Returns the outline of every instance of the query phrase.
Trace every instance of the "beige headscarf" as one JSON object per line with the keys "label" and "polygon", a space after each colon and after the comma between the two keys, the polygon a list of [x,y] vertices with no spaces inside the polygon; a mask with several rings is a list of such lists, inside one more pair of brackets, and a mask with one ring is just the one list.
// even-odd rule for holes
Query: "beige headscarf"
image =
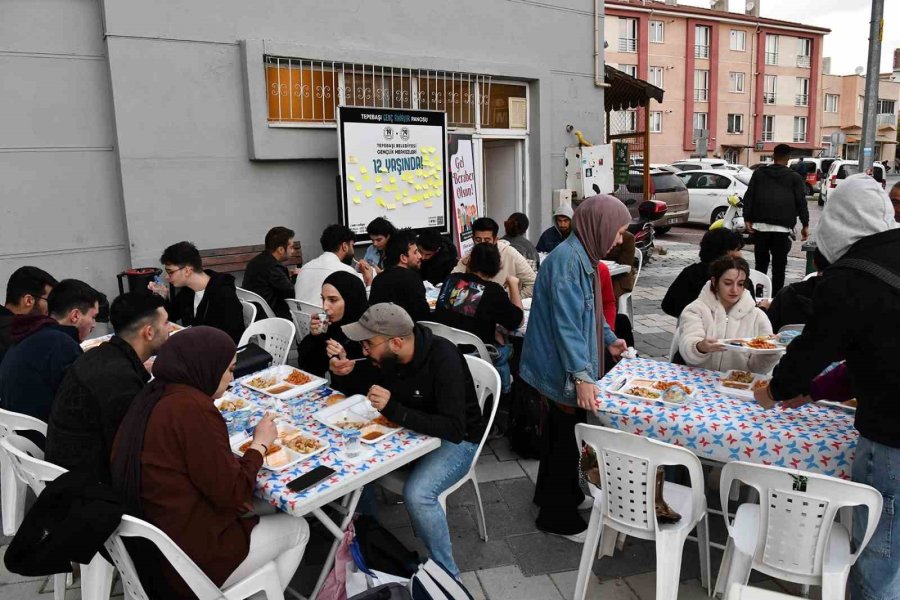
{"label": "beige headscarf", "polygon": [[575,233],[585,250],[592,264],[592,275],[594,282],[594,298],[596,321],[596,331],[598,350],[598,364],[601,372],[596,375],[602,377],[604,369],[604,350],[602,298],[599,279],[596,268],[598,262],[603,259],[613,246],[619,229],[630,222],[631,218],[627,209],[619,199],[605,194],[599,194],[585,199],[574,211],[573,226]]}

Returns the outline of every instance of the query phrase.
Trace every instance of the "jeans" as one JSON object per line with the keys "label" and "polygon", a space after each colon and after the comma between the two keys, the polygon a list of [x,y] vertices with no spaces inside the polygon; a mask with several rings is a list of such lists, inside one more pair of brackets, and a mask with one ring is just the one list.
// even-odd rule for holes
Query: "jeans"
{"label": "jeans", "polygon": [[506,394],[511,391],[512,377],[509,361],[512,354],[512,345],[508,343],[504,345],[497,345],[496,348],[500,356],[493,361],[493,365],[499,373],[501,381],[501,393]]}
{"label": "jeans", "polygon": [[[851,570],[848,588],[851,594],[851,600],[900,600],[900,519],[894,514],[897,507],[896,499],[900,499],[900,448],[894,448],[860,437],[857,446],[852,471],[852,481],[875,487],[883,496],[883,508],[875,533]],[[865,508],[855,506],[853,520],[853,536],[855,544],[859,544],[864,534],[866,521]]]}
{"label": "jeans", "polygon": [[789,233],[771,232],[761,232],[757,231],[754,235],[754,247],[755,269],[765,274],[768,270],[770,254],[772,265],[772,288],[771,297],[775,296],[784,285],[788,254],[792,245]]}
{"label": "jeans", "polygon": [[[446,513],[437,499],[441,494],[468,473],[479,445],[466,441],[456,444],[442,439],[440,447],[416,461],[409,472],[403,491],[404,502],[417,535],[424,543],[430,556],[458,579],[460,572],[454,560]],[[371,486],[365,487],[357,512],[376,517],[377,507]]]}

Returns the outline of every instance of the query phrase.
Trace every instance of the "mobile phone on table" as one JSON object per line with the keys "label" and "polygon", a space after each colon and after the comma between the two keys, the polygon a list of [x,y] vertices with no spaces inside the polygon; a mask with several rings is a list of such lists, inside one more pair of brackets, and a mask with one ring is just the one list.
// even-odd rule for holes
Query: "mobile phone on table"
{"label": "mobile phone on table", "polygon": [[336,472],[334,469],[324,465],[321,465],[306,473],[286,484],[287,488],[295,493],[299,493],[327,478]]}

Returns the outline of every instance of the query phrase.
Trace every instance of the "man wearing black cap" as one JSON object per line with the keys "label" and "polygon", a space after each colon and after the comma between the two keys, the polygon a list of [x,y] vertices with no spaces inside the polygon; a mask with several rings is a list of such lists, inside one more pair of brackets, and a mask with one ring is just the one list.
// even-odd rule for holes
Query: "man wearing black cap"
{"label": "man wearing black cap", "polygon": [[[364,353],[379,367],[366,396],[372,405],[391,421],[420,433],[441,438],[441,447],[415,462],[404,486],[405,503],[419,537],[423,539],[430,556],[458,578],[459,571],[454,560],[446,515],[438,500],[439,495],[468,473],[484,431],[484,423],[470,372],[463,356],[451,341],[433,335],[429,329],[416,325],[402,308],[391,302],[372,305],[357,322],[343,326],[342,330],[349,339],[360,342]],[[343,372],[348,366],[346,357],[338,354],[332,360],[332,371]]]}
{"label": "man wearing black cap", "polygon": [[801,237],[804,242],[808,237],[809,216],[803,178],[787,166],[792,148],[784,143],[774,147],[773,157],[774,163],[756,170],[752,176],[743,198],[743,213],[747,231],[754,236],[755,269],[763,274],[767,271],[771,255],[773,296],[783,287],[788,254],[792,244],[790,235],[799,217],[802,226]]}

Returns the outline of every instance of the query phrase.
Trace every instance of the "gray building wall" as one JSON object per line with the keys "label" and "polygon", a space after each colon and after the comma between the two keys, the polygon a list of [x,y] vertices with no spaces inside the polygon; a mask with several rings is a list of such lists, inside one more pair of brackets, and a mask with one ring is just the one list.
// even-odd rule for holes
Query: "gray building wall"
{"label": "gray building wall", "polygon": [[[93,268],[83,276],[108,290],[111,275],[127,261],[136,266],[155,265],[164,246],[186,238],[205,248],[261,243],[268,228],[280,223],[295,228],[307,259],[319,254],[318,237],[325,224],[336,221],[337,143],[335,129],[274,129],[266,125],[263,53],[401,67],[470,72],[530,82],[529,195],[526,201],[534,239],[550,221],[551,190],[564,184],[564,147],[574,142],[564,128],[570,122],[592,139],[603,138],[603,93],[593,82],[593,2],[589,0],[479,0],[402,2],[335,0],[331,2],[276,0],[260,3],[233,0],[172,0],[151,2],[132,0],[20,1],[0,19],[0,48],[19,47],[28,52],[81,53],[85,58],[53,59],[60,74],[30,67],[32,58],[0,55],[3,77],[26,78],[33,94],[65,77],[67,96],[47,95],[56,120],[67,122],[64,128],[43,123],[35,104],[25,99],[0,99],[0,119],[21,129],[19,145],[39,147],[73,144],[92,147],[92,152],[18,153],[19,165],[0,157],[0,169],[15,179],[16,195],[28,201],[14,205],[0,245],[3,269],[20,264],[34,248],[78,248],[84,267],[73,267],[71,256],[40,257],[58,273]],[[30,221],[34,213],[58,219],[48,235]],[[75,217],[64,213],[75,205],[80,207]],[[88,252],[89,245],[110,249]],[[66,175],[55,173],[64,162]]]}

